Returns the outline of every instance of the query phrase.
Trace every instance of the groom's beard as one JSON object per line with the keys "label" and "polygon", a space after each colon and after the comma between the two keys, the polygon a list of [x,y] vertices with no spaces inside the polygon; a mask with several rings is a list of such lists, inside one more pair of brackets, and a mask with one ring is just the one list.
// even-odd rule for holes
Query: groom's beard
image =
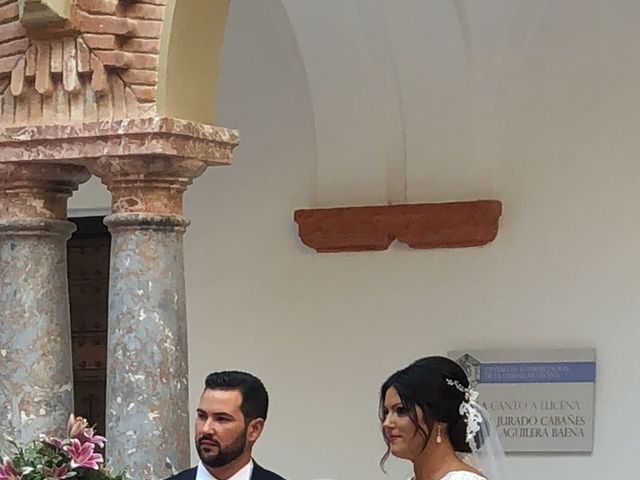
{"label": "groom's beard", "polygon": [[[207,466],[213,468],[217,468],[225,466],[235,460],[244,453],[246,445],[247,429],[246,429],[228,445],[224,447],[210,436],[204,435],[196,442],[196,448],[201,461]],[[200,442],[205,439],[209,442],[214,443],[217,448],[212,452],[204,452]],[[210,445],[207,450],[211,449]]]}

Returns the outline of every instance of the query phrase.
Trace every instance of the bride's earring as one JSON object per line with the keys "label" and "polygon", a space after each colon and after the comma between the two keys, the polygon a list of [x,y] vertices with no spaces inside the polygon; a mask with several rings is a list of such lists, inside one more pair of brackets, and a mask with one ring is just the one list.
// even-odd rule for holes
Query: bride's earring
{"label": "bride's earring", "polygon": [[436,442],[437,444],[441,444],[442,440],[441,435],[441,427],[439,424],[437,427],[437,431]]}

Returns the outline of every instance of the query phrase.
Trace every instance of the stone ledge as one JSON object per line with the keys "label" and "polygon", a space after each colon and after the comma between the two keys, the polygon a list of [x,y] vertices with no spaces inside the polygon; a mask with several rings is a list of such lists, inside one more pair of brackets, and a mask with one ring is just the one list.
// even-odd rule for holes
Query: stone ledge
{"label": "stone ledge", "polygon": [[33,161],[52,161],[84,164],[88,161],[104,157],[160,155],[167,157],[193,158],[210,165],[223,165],[231,163],[233,149],[238,145],[238,134],[236,130],[177,119],[160,117],[153,117],[64,125],[27,126],[21,127],[0,128],[0,145],[3,155],[2,162]]}
{"label": "stone ledge", "polygon": [[299,227],[299,235],[303,243],[321,253],[334,252],[383,251],[396,239],[412,248],[421,249],[474,247],[484,245],[494,240],[497,235],[502,208],[501,202],[496,200],[477,200],[473,201],[426,204],[411,204],[387,206],[373,206],[299,210],[294,213],[294,218]]}

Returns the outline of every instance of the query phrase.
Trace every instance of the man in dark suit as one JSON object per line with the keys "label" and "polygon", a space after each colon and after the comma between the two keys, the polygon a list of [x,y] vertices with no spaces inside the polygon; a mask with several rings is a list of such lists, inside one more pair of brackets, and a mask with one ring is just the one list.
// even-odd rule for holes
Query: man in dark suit
{"label": "man in dark suit", "polygon": [[263,468],[252,460],[252,448],[262,433],[267,416],[268,404],[268,394],[261,381],[250,373],[235,371],[224,371],[210,374],[205,381],[205,388],[199,403],[195,425],[195,442],[200,461],[198,466],[182,472],[167,480],[285,480],[280,476]]}

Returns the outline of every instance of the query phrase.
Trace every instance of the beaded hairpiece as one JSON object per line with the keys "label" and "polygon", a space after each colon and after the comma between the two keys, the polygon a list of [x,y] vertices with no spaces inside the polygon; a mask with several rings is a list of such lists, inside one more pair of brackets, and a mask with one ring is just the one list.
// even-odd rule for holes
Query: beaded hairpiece
{"label": "beaded hairpiece", "polygon": [[480,428],[483,419],[476,402],[479,393],[469,387],[464,387],[458,380],[446,379],[446,383],[450,386],[452,386],[464,394],[464,400],[460,403],[459,411],[465,420],[466,425],[466,441],[470,447],[472,452],[476,452],[478,449],[476,442],[475,437]]}

